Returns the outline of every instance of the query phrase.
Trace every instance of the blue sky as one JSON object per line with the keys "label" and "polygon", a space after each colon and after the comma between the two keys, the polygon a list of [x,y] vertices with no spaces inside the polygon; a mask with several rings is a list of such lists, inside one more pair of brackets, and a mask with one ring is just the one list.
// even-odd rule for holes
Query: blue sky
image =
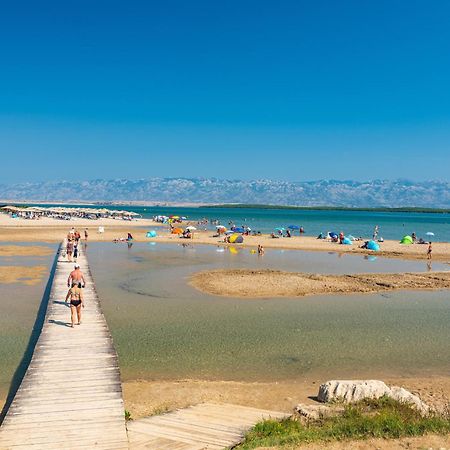
{"label": "blue sky", "polygon": [[[236,178],[269,178],[290,180],[399,178],[449,180],[450,144],[450,2],[446,1],[318,1],[190,1],[109,1],[18,1],[4,3],[0,20],[0,150],[3,156],[1,182],[100,178],[170,176]],[[79,161],[73,174],[69,161]]]}

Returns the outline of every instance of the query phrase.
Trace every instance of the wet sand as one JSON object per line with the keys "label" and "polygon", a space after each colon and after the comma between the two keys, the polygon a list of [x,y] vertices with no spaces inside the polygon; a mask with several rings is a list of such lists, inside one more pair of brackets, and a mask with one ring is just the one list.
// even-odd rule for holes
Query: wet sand
{"label": "wet sand", "polygon": [[0,244],[0,257],[23,256],[46,256],[50,255],[54,253],[53,249],[49,247],[32,245],[27,246],[13,245],[4,245]]}
{"label": "wet sand", "polygon": [[[136,242],[165,242],[220,245],[229,246],[223,242],[223,237],[215,237],[212,231],[195,231],[193,240],[182,239],[177,235],[170,234],[166,226],[154,222],[146,219],[131,221],[116,220],[112,219],[64,221],[58,221],[53,219],[29,220],[23,220],[11,219],[4,214],[0,214],[0,242],[5,241],[15,242],[19,241],[28,242],[60,242],[72,226],[78,229],[82,234],[85,227],[89,228],[89,241],[98,242],[111,242],[114,238],[127,237],[127,232],[131,232]],[[362,242],[357,241],[350,245],[342,245],[324,240],[320,240],[310,236],[294,236],[290,238],[274,239],[267,235],[259,236],[244,236],[244,244],[232,244],[238,247],[248,247],[255,248],[260,244],[266,248],[289,249],[346,253],[351,254],[369,254],[383,257],[426,260],[427,245],[416,244],[408,245],[403,245],[396,241],[388,240],[380,244],[381,251],[377,252],[359,248]],[[444,242],[434,242],[433,247],[433,260],[446,262],[450,264],[450,243]],[[155,238],[149,239],[145,235],[149,229],[156,230],[159,235]],[[98,226],[105,226],[105,233],[98,233]]]}
{"label": "wet sand", "polygon": [[27,285],[45,284],[44,276],[48,274],[48,268],[45,266],[0,266],[0,283],[5,284],[17,283],[21,283]]}
{"label": "wet sand", "polygon": [[[322,379],[306,379],[302,380],[273,382],[268,383],[260,382],[210,381],[198,380],[158,381],[127,381],[123,383],[123,392],[125,403],[125,407],[134,419],[204,402],[229,403],[260,408],[291,412],[298,403],[317,404],[314,398],[317,394],[320,384],[328,380]],[[387,384],[401,386],[418,395],[428,404],[441,409],[450,401],[450,377],[430,377],[428,378],[382,378]]]}
{"label": "wet sand", "polygon": [[214,295],[231,297],[246,298],[298,297],[310,295],[333,294],[370,293],[397,290],[437,290],[450,288],[450,272],[418,273],[376,274],[330,275],[287,272],[272,270],[227,269],[198,272],[190,278],[190,285],[203,292]]}

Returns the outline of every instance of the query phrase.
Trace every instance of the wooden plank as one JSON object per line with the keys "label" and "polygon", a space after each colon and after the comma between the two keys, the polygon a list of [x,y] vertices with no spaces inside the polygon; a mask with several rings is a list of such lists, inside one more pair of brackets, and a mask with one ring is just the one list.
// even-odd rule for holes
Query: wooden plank
{"label": "wooden plank", "polygon": [[128,449],[128,441],[124,417],[124,411],[117,357],[106,321],[103,315],[86,256],[83,251],[78,260],[86,280],[84,295],[86,306],[83,310],[82,324],[73,328],[66,326],[70,321],[70,308],[64,302],[67,291],[67,278],[74,266],[59,259],[55,269],[44,324],[27,371],[0,429],[0,449],[28,450],[37,449]]}
{"label": "wooden plank", "polygon": [[202,404],[183,409],[159,416],[154,416],[130,422],[127,424],[130,449],[136,450],[145,449],[172,449],[179,448],[183,450],[222,449],[231,447],[239,443],[248,430],[263,418],[275,418],[280,419],[289,415],[285,413],[227,404],[218,405],[214,404]]}

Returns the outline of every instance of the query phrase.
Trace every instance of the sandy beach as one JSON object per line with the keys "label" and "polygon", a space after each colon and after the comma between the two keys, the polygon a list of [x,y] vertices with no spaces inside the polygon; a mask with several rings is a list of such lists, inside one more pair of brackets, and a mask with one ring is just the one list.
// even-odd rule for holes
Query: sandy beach
{"label": "sandy beach", "polygon": [[[129,221],[110,219],[91,220],[83,219],[68,221],[60,221],[48,218],[37,220],[12,219],[4,214],[0,214],[0,242],[59,242],[72,226],[79,229],[83,235],[83,229],[88,228],[89,234],[89,241],[102,242],[110,242],[116,238],[125,238],[128,232],[132,233],[134,240],[138,242],[163,242],[220,245],[231,245],[223,243],[223,238],[214,237],[212,231],[195,231],[193,239],[182,239],[177,235],[170,234],[168,227],[145,219]],[[402,245],[398,241],[388,240],[380,244],[381,251],[375,252],[359,248],[360,242],[355,242],[351,245],[342,245],[308,236],[294,236],[290,238],[272,239],[269,234],[259,236],[245,236],[243,244],[231,244],[236,247],[255,248],[260,244],[266,248],[287,249],[332,252],[347,254],[363,254],[394,258],[426,260],[427,245],[416,244],[408,245]],[[450,263],[450,242],[434,242],[433,247],[433,260]],[[149,230],[156,230],[158,235],[156,238],[147,238],[145,232]],[[98,233],[98,226],[104,226],[104,233]]]}
{"label": "sandy beach", "polygon": [[[291,412],[298,403],[314,403],[314,398],[321,383],[334,377],[332,373],[323,378],[290,380],[271,382],[244,382],[224,380],[195,379],[167,380],[132,380],[123,382],[123,394],[126,408],[135,419],[203,402],[223,402]],[[242,270],[222,270],[196,273],[190,283],[198,289],[216,295],[246,298],[269,297],[285,297],[327,293],[375,292],[398,289],[446,289],[450,287],[450,273],[443,272],[410,274],[310,275],[269,270],[260,271]],[[127,232],[131,232],[136,242],[149,242],[144,233],[151,228],[157,230],[158,236],[154,242],[214,245],[224,245],[223,240],[212,236],[212,232],[202,231],[196,232],[193,240],[180,239],[177,235],[170,235],[167,228],[148,220],[124,221],[110,219],[97,221],[83,220],[63,222],[47,219],[35,221],[17,220],[13,221],[0,213],[0,256],[43,256],[52,253],[51,249],[36,244],[24,246],[13,244],[20,242],[59,242],[72,226],[83,232],[87,226],[89,233],[89,242],[110,242],[115,238],[126,237]],[[329,252],[369,254],[372,253],[358,248],[356,243],[352,246],[345,246],[305,236],[275,239],[264,236],[245,236],[245,242],[235,247],[255,248],[259,244],[263,245],[269,253],[271,248]],[[399,385],[419,395],[426,402],[441,409],[450,399],[450,378],[441,376],[417,377],[384,377],[382,372],[372,376],[394,385]],[[48,268],[39,265],[30,267],[20,266],[0,266],[0,283],[45,283],[43,276]],[[377,256],[411,259],[426,259],[426,245],[404,246],[394,241],[385,241]],[[450,243],[433,243],[433,259],[450,263]],[[437,446],[446,443],[446,438],[432,437]],[[385,443],[373,440],[373,448],[384,448]],[[424,438],[416,438],[417,446],[430,442]],[[104,233],[98,233],[98,226],[106,227]],[[351,448],[364,448],[355,443]],[[399,449],[406,445],[399,440]],[[239,283],[231,282],[239,276]],[[343,448],[336,444],[333,448]]]}

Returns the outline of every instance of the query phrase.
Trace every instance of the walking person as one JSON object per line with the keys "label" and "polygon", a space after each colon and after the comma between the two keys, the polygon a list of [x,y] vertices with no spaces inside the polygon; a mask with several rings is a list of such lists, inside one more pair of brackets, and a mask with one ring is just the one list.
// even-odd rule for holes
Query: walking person
{"label": "walking person", "polygon": [[86,227],[84,231],[84,235],[86,242],[88,239],[88,230]]}
{"label": "walking person", "polygon": [[79,256],[79,251],[78,246],[79,246],[78,242],[75,242],[73,248],[73,258],[74,262],[77,262],[78,254]]}
{"label": "walking person", "polygon": [[430,240],[428,247],[427,254],[427,259],[430,260],[432,259],[432,244]]}
{"label": "walking person", "polygon": [[81,309],[85,307],[84,301],[83,294],[81,289],[77,283],[73,282],[70,288],[67,293],[65,301],[68,302],[70,297],[71,322],[71,327],[73,328],[74,324],[81,325]]}
{"label": "walking person", "polygon": [[84,287],[85,287],[86,283],[82,271],[80,270],[80,266],[79,264],[75,264],[74,269],[69,275],[67,283],[67,286],[70,287],[70,285],[74,283],[78,285],[79,288]]}
{"label": "walking person", "polygon": [[379,227],[377,224],[374,229],[373,236],[373,240],[376,241],[378,236]]}
{"label": "walking person", "polygon": [[74,245],[72,240],[68,240],[66,247],[66,251],[67,259],[69,262],[72,262],[72,257]]}

